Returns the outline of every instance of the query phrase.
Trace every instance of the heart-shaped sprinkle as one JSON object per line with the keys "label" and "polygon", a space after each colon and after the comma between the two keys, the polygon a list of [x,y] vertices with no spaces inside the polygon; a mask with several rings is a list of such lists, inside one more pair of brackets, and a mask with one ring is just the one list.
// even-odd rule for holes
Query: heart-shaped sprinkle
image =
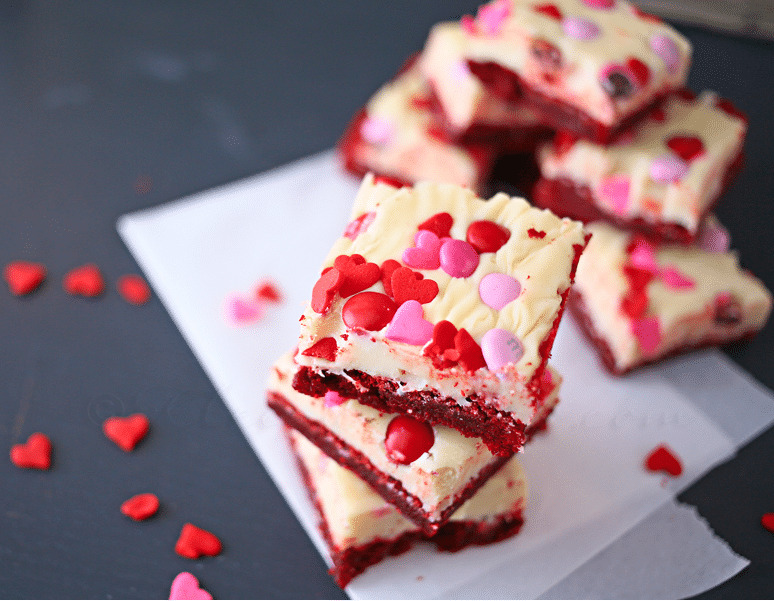
{"label": "heart-shaped sprinkle", "polygon": [[415,246],[404,250],[402,257],[403,263],[413,268],[422,269],[436,269],[440,266],[439,253],[441,245],[439,237],[435,234],[427,230],[419,230],[415,236]]}
{"label": "heart-shaped sprinkle", "polygon": [[720,253],[727,252],[730,247],[730,235],[727,229],[718,223],[709,220],[705,220],[698,235],[697,246],[706,251],[714,253]]}
{"label": "heart-shaped sprinkle", "polygon": [[509,303],[518,297],[521,291],[520,283],[515,279],[507,274],[494,272],[486,275],[481,281],[479,285],[479,294],[481,299],[485,304],[494,309],[499,311]]}
{"label": "heart-shaped sprinkle", "polygon": [[356,218],[348,224],[344,232],[344,237],[354,240],[362,233],[366,231],[377,215],[375,212],[369,212],[363,214]]}
{"label": "heart-shaped sprinkle", "polygon": [[434,366],[439,369],[449,368],[456,364],[459,357],[458,353],[451,357],[447,355],[447,350],[454,350],[455,346],[455,337],[457,334],[457,328],[450,322],[445,319],[435,324],[433,331],[432,340],[423,350],[423,355],[431,358]]}
{"label": "heart-shaped sprinkle", "polygon": [[317,314],[325,314],[329,311],[336,293],[344,279],[343,274],[335,268],[331,268],[324,271],[313,287],[311,302],[311,307]]}
{"label": "heart-shaped sprinkle", "polygon": [[704,146],[700,138],[696,136],[673,136],[666,141],[667,147],[685,161],[689,162],[700,156],[704,153]]}
{"label": "heart-shaped sprinkle", "polygon": [[121,513],[137,521],[143,521],[156,514],[160,505],[158,497],[151,493],[142,493],[134,496],[123,502],[120,508]]}
{"label": "heart-shaped sprinkle", "polygon": [[682,474],[683,469],[679,459],[667,446],[662,444],[651,451],[645,459],[645,466],[647,470],[654,472],[664,472],[673,476],[678,476]]}
{"label": "heart-shaped sprinkle", "polygon": [[657,182],[664,183],[668,183],[677,181],[683,178],[689,169],[688,164],[680,158],[670,153],[668,153],[655,158],[650,165],[649,172],[652,179]]}
{"label": "heart-shaped sprinkle", "polygon": [[432,448],[434,441],[434,432],[431,426],[412,417],[405,415],[401,415],[392,419],[386,430],[385,445],[387,456],[391,461],[403,465],[407,465],[415,461]]}
{"label": "heart-shaped sprinkle", "polygon": [[486,366],[486,361],[482,352],[482,349],[469,333],[462,327],[454,337],[454,346],[457,364],[465,371],[472,373]]}
{"label": "heart-shaped sprinkle", "polygon": [[150,288],[146,282],[141,276],[132,274],[120,276],[117,282],[117,289],[120,295],[130,304],[139,305],[145,304],[150,299],[151,293]]}
{"label": "heart-shaped sprinkle", "polygon": [[765,528],[771,532],[774,532],[774,513],[765,513],[761,518],[761,525]]}
{"label": "heart-shaped sprinkle", "polygon": [[431,340],[433,333],[433,324],[423,318],[423,310],[421,304],[415,300],[408,300],[399,306],[386,330],[385,337],[396,342],[401,342],[412,345],[421,346]]}
{"label": "heart-shaped sprinkle", "polygon": [[235,295],[227,300],[226,308],[228,319],[236,325],[240,325],[258,320],[263,316],[263,309],[258,303],[248,299],[244,299]]}
{"label": "heart-shaped sprinkle", "polygon": [[385,327],[392,319],[397,309],[397,305],[391,298],[384,294],[371,291],[367,291],[355,295],[348,299],[342,309],[342,317],[344,322],[349,328],[370,331],[378,331]]}
{"label": "heart-shaped sprinkle", "polygon": [[638,340],[640,347],[644,354],[650,355],[654,353],[658,347],[661,341],[661,331],[659,317],[643,317],[641,318],[633,319],[630,324],[632,333]]}
{"label": "heart-shaped sprinkle", "polygon": [[482,338],[481,347],[483,355],[487,366],[490,371],[496,371],[508,365],[517,363],[524,353],[521,342],[509,331],[499,328],[494,328],[487,331]]}
{"label": "heart-shaped sprinkle", "polygon": [[649,83],[651,76],[650,70],[648,66],[638,58],[631,57],[626,60],[626,66],[633,77],[635,82],[641,87],[645,87]]}
{"label": "heart-shaped sprinkle", "polygon": [[668,72],[673,75],[676,74],[679,68],[681,57],[679,49],[674,39],[669,36],[659,33],[652,36],[649,41],[650,48],[663,62]]}
{"label": "heart-shaped sprinkle", "polygon": [[625,214],[629,206],[630,180],[628,176],[622,175],[616,175],[605,178],[602,182],[600,191],[602,195],[608,202],[616,214],[621,215]]}
{"label": "heart-shaped sprinkle", "polygon": [[509,239],[511,234],[508,229],[492,221],[486,220],[480,220],[470,224],[466,233],[466,240],[478,253],[497,252]]}
{"label": "heart-shaped sprinkle", "polygon": [[633,13],[643,20],[658,24],[663,23],[662,19],[652,14],[644,12],[640,8],[633,4],[631,4],[630,7]]}
{"label": "heart-shaped sprinkle", "polygon": [[453,224],[453,218],[448,212],[441,212],[432,216],[418,226],[418,230],[425,230],[433,232],[439,238],[450,237],[450,230]]}
{"label": "heart-shaped sprinkle", "polygon": [[364,140],[371,144],[382,145],[388,144],[393,137],[395,128],[393,123],[389,119],[373,116],[369,116],[363,122],[360,129],[360,132]]}
{"label": "heart-shaped sprinkle", "polygon": [[476,250],[472,245],[465,241],[460,240],[448,239],[442,245],[439,253],[440,265],[443,270],[449,275],[453,277],[464,278],[473,274],[478,266],[479,262],[479,256]]}
{"label": "heart-shaped sprinkle", "polygon": [[211,601],[213,598],[209,592],[200,588],[198,578],[187,572],[181,572],[173,580],[170,591],[169,599],[177,601]]}
{"label": "heart-shaped sprinkle", "polygon": [[335,391],[330,390],[325,392],[323,404],[326,408],[330,408],[339,406],[344,403],[347,399]]}
{"label": "heart-shaped sprinkle", "polygon": [[261,301],[266,301],[274,303],[280,303],[284,299],[281,291],[277,284],[269,280],[264,280],[258,283],[255,293],[255,298]]}
{"label": "heart-shaped sprinkle", "polygon": [[527,231],[528,236],[533,239],[543,239],[547,235],[545,231],[539,230],[541,231],[534,229],[536,228],[529,228]]}
{"label": "heart-shaped sprinkle", "polygon": [[150,424],[148,418],[142,414],[138,413],[125,417],[110,417],[103,422],[103,431],[107,438],[108,438],[126,452],[132,451],[139,442],[145,437],[149,430]]}
{"label": "heart-shaped sprinkle", "polygon": [[64,290],[71,295],[78,295],[88,297],[93,297],[98,296],[103,293],[105,286],[104,281],[98,267],[94,264],[88,264],[83,266],[73,269],[64,276],[63,283]]}
{"label": "heart-shaped sprinkle", "polygon": [[393,259],[386,259],[381,266],[381,279],[385,292],[388,296],[393,297],[391,278],[393,274],[397,269],[403,266],[397,261]]}
{"label": "heart-shaped sprinkle", "polygon": [[694,289],[696,285],[694,280],[674,266],[667,266],[661,270],[659,275],[667,287],[678,290]]}
{"label": "heart-shaped sprinkle", "polygon": [[352,256],[342,255],[338,256],[334,261],[334,268],[341,272],[344,278],[339,287],[338,291],[342,298],[346,298],[366,289],[378,282],[381,276],[381,271],[379,266],[374,263],[368,263],[361,255],[353,254]]}
{"label": "heart-shaped sprinkle", "polygon": [[476,23],[485,34],[493,36],[498,35],[502,30],[503,24],[510,14],[511,10],[511,4],[510,0],[495,0],[495,1],[480,7],[477,13]]}
{"label": "heart-shaped sprinkle", "polygon": [[305,350],[300,353],[305,356],[320,358],[329,361],[334,361],[338,350],[336,340],[331,337],[324,337]]}
{"label": "heart-shaped sprinkle", "polygon": [[414,300],[422,304],[430,303],[437,295],[439,291],[438,285],[433,279],[424,279],[423,275],[406,267],[400,267],[393,271],[390,280],[390,287],[391,295],[398,306],[409,300]]}
{"label": "heart-shaped sprinkle", "polygon": [[562,20],[562,13],[556,5],[552,4],[544,4],[533,7],[535,11],[556,20]]}
{"label": "heart-shaped sprinkle", "polygon": [[10,453],[10,459],[15,466],[22,468],[45,470],[50,468],[51,463],[52,445],[49,439],[45,434],[39,433],[35,433],[29,436],[26,443],[19,443],[12,446]]}
{"label": "heart-shaped sprinkle", "polygon": [[46,269],[42,264],[23,261],[17,261],[8,264],[5,268],[3,274],[11,292],[17,296],[29,294],[38,288],[46,278]]}
{"label": "heart-shaped sprinkle", "polygon": [[222,543],[214,534],[206,530],[200,528],[190,523],[186,523],[183,527],[175,546],[175,552],[184,557],[192,559],[196,559],[202,556],[217,556],[222,550]]}
{"label": "heart-shaped sprinkle", "polygon": [[615,6],[616,0],[583,0],[583,3],[590,7],[603,10],[607,10],[612,8]]}
{"label": "heart-shaped sprinkle", "polygon": [[565,34],[571,38],[583,41],[589,41],[597,38],[601,34],[599,27],[591,20],[580,17],[568,17],[562,20],[562,28]]}

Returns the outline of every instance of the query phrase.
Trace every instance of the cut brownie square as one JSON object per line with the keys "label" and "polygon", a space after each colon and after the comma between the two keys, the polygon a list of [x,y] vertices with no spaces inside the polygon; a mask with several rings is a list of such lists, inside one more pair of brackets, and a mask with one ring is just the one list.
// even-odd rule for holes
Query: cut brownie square
{"label": "cut brownie square", "polygon": [[612,373],[621,374],[641,365],[697,347],[721,344],[751,336],[765,325],[771,310],[772,298],[765,286],[749,272],[741,268],[736,253],[728,251],[728,234],[711,215],[696,245],[654,244],[641,236],[620,230],[603,222],[589,224],[593,237],[579,264],[571,305],[585,332],[598,348],[602,361]]}
{"label": "cut brownie square", "polygon": [[[464,502],[472,496],[509,458],[494,456],[480,439],[465,437],[455,430],[441,425],[430,426],[410,416],[383,412],[330,391],[323,397],[312,397],[295,391],[291,384],[298,367],[290,353],[277,360],[270,376],[267,398],[269,406],[291,427],[300,432],[341,465],[353,471],[387,501],[429,535],[435,533]],[[526,431],[528,436],[545,425],[545,421],[557,403],[561,378],[550,368],[545,371],[548,393],[540,415],[536,418],[534,426]]]}
{"label": "cut brownie square", "polygon": [[542,176],[533,193],[535,204],[559,214],[584,221],[604,219],[624,228],[635,229],[656,240],[688,243],[695,239],[701,222],[741,167],[743,145],[747,127],[745,118],[728,102],[707,91],[698,98],[686,90],[672,96],[657,109],[613,144],[604,146],[577,139],[565,133],[557,134],[553,142],[542,147],[537,155]]}
{"label": "cut brownie square", "polygon": [[[557,130],[569,130],[583,138],[606,142],[639,118],[643,112],[671,92],[684,86],[690,64],[691,48],[686,38],[654,16],[645,14],[625,0],[559,0],[543,3],[532,0],[495,0],[482,6],[475,17],[465,16],[460,23],[461,32],[451,36],[448,24],[437,25],[431,33],[424,51],[423,70],[443,103],[446,114],[461,123],[471,119],[487,96],[492,95],[510,102],[521,102],[540,112],[543,123]],[[444,76],[450,65],[464,62],[481,84],[459,87],[453,77]]]}
{"label": "cut brownie square", "polygon": [[469,500],[459,508],[448,522],[431,539],[385,501],[351,471],[342,468],[296,431],[288,430],[288,435],[297,458],[300,470],[318,514],[320,531],[328,547],[332,565],[329,571],[339,586],[343,588],[356,576],[388,556],[404,553],[417,541],[428,540],[443,551],[457,551],[467,546],[491,544],[515,535],[521,529],[526,496],[526,481],[517,457],[512,458]]}
{"label": "cut brownie square", "polygon": [[297,361],[301,366],[293,382],[298,391],[311,396],[323,396],[329,389],[384,411],[411,414],[421,420],[454,428],[467,436],[481,437],[493,453],[508,456],[522,446],[525,430],[540,413],[547,392],[541,380],[577,264],[588,238],[581,224],[532,207],[524,200],[499,193],[487,201],[459,186],[423,182],[412,188],[397,189],[366,177],[356,198],[352,222],[333,248],[312,293],[312,301],[302,317]]}

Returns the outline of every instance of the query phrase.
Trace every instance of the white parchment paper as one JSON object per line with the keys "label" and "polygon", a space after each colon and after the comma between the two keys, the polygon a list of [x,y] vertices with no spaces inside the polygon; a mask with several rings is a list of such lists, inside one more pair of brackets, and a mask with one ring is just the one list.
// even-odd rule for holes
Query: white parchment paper
{"label": "white parchment paper", "polygon": [[[556,341],[553,362],[566,379],[548,434],[537,436],[522,455],[530,490],[525,526],[519,536],[499,544],[452,554],[439,553],[422,544],[407,554],[384,561],[353,581],[346,591],[354,598],[535,597],[545,594],[566,597],[680,597],[704,591],[738,572],[748,563],[714,535],[695,511],[676,505],[674,496],[774,421],[773,396],[716,351],[699,353],[619,379],[606,375],[570,320],[565,318]],[[300,316],[326,253],[346,224],[358,183],[340,172],[332,152],[326,152],[261,175],[119,219],[118,229],[247,438],[324,557],[326,548],[316,529],[316,519],[283,440],[278,422],[264,404],[266,374],[276,357],[295,344]],[[234,293],[250,296],[258,279],[271,277],[282,288],[286,301],[253,325],[233,326],[224,316],[224,301]],[[641,466],[647,452],[664,441],[683,459],[684,475],[674,479],[648,473]],[[729,397],[735,402],[733,416],[727,411]],[[658,539],[648,535],[660,527]]]}

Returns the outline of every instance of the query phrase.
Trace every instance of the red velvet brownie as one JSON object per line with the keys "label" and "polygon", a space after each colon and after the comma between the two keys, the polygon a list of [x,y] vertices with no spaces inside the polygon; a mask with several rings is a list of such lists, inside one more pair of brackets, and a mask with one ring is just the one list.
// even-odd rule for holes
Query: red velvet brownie
{"label": "red velvet brownie", "polygon": [[468,436],[481,437],[493,453],[507,457],[522,445],[525,430],[539,416],[547,394],[542,377],[578,260],[588,238],[581,224],[531,207],[525,200],[498,194],[486,201],[460,186],[423,182],[411,188],[397,189],[366,177],[356,199],[349,227],[332,249],[312,293],[312,299],[302,318],[294,388],[304,394],[320,397],[330,390],[386,412],[408,413],[424,421],[453,428]]}
{"label": "red velvet brownie", "polygon": [[[625,0],[554,0],[550,3],[531,0],[495,0],[481,6],[475,18],[466,15],[460,22],[461,32],[450,36],[448,25],[442,24],[433,29],[424,50],[423,70],[442,102],[446,113],[459,123],[471,120],[487,96],[495,96],[509,102],[521,102],[540,112],[543,123],[557,130],[569,130],[581,137],[605,143],[625,129],[669,93],[684,86],[690,64],[691,48],[689,42],[675,30],[654,16],[645,14]],[[481,85],[459,88],[451,77],[443,77],[450,65],[463,60]]]}
{"label": "red velvet brownie", "polygon": [[690,92],[684,91],[672,96],[646,118],[611,145],[605,146],[577,139],[566,133],[557,134],[553,142],[540,148],[537,159],[543,176],[533,192],[535,205],[552,210],[558,214],[586,221],[605,219],[625,228],[639,230],[653,239],[688,243],[695,239],[701,222],[741,167],[743,145],[747,128],[746,119],[728,102],[707,91],[697,98]]}
{"label": "red velvet brownie", "polygon": [[[271,374],[268,386],[268,404],[289,426],[300,432],[341,465],[355,472],[388,502],[428,534],[432,534],[509,459],[493,455],[480,439],[466,437],[455,430],[441,425],[430,426],[410,416],[383,412],[330,391],[323,397],[312,397],[293,390],[291,383],[298,367],[290,353],[277,360]],[[548,394],[540,414],[527,435],[540,428],[558,401],[560,378],[550,367],[545,372]]]}
{"label": "red velvet brownie", "polygon": [[764,326],[771,310],[772,298],[765,286],[749,272],[741,268],[736,253],[728,250],[729,235],[713,216],[709,216],[695,245],[655,244],[641,236],[620,230],[601,221],[588,226],[593,235],[579,265],[570,303],[583,328],[598,349],[603,363],[612,373],[621,374],[641,365],[697,347],[721,344],[751,336]]}
{"label": "red velvet brownie", "polygon": [[518,533],[522,525],[526,494],[525,478],[517,458],[510,459],[474,496],[461,506],[431,539],[380,497],[362,480],[350,471],[342,468],[297,432],[289,430],[288,434],[297,457],[300,470],[318,514],[320,530],[328,546],[332,565],[330,572],[339,586],[343,588],[355,577],[371,566],[392,555],[398,555],[408,550],[416,541],[429,540],[441,550],[456,551],[471,545],[483,545],[503,540]]}

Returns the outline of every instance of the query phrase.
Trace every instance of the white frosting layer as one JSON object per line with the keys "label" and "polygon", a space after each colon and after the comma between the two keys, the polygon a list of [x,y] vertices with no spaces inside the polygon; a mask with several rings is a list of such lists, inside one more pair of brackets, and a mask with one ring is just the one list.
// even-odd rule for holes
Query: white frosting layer
{"label": "white frosting layer", "polygon": [[[662,222],[679,224],[695,235],[702,218],[719,193],[724,173],[741,150],[746,132],[746,123],[739,117],[729,114],[716,106],[717,97],[708,91],[695,101],[673,96],[663,105],[663,122],[650,118],[632,129],[622,141],[606,146],[580,140],[558,153],[556,147],[550,143],[539,149],[538,160],[542,175],[550,179],[566,178],[591,190],[594,201],[603,211],[627,218],[641,218],[654,223]],[[682,176],[672,181],[666,181],[655,172],[659,180],[653,178],[653,171],[667,159],[674,165],[681,165],[681,160],[667,145],[668,140],[678,136],[696,136],[703,142],[704,152],[695,158],[683,162],[687,168]],[[604,189],[609,178],[626,178],[630,183],[627,203],[616,202]]]}
{"label": "white frosting layer", "polygon": [[[387,503],[354,473],[341,467],[296,431],[290,431],[295,447],[309,474],[335,547],[339,550],[362,545],[379,540],[392,540],[405,533],[418,531],[417,526],[401,515],[394,507]],[[453,514],[451,521],[473,521],[486,522],[523,510],[526,498],[526,481],[518,459],[514,456],[470,499]]]}
{"label": "white frosting layer", "polygon": [[[645,348],[635,332],[634,320],[621,311],[621,303],[629,288],[629,283],[623,272],[624,265],[631,260],[626,250],[631,240],[630,234],[603,223],[593,223],[588,228],[594,235],[579,263],[575,285],[584,300],[587,312],[594,328],[609,345],[619,370],[625,370],[644,361],[661,356],[686,345],[696,345],[706,342],[720,343],[734,340],[745,334],[759,330],[767,321],[772,305],[772,296],[759,280],[739,266],[736,252],[710,252],[694,246],[662,245],[655,247],[656,264],[660,272],[646,286],[648,301],[643,319],[655,318],[659,324],[657,342],[652,348]],[[719,295],[728,295],[738,306],[739,321],[733,324],[716,322],[716,300]],[[693,286],[681,288],[669,284],[663,273],[672,267],[693,282]]]}
{"label": "white frosting layer", "polygon": [[[348,328],[342,318],[343,300],[337,294],[329,312],[321,316],[309,306],[301,319],[301,333],[298,345],[302,352],[323,337],[333,337],[339,347],[335,362],[299,354],[297,361],[312,368],[339,374],[353,368],[401,382],[401,391],[435,391],[464,405],[470,402],[467,397],[477,394],[483,402],[508,413],[528,425],[539,409],[527,387],[543,361],[539,347],[551,332],[561,305],[561,295],[571,286],[570,274],[577,247],[585,245],[585,233],[581,224],[531,207],[525,200],[500,193],[485,202],[469,190],[446,184],[421,183],[412,188],[395,189],[366,177],[353,207],[353,219],[369,212],[375,214],[371,225],[354,240],[343,237],[336,242],[325,263],[329,267],[340,254],[359,254],[379,266],[387,259],[400,260],[405,249],[413,246],[418,225],[437,213],[447,212],[455,218],[450,237],[465,241],[468,225],[475,221],[489,220],[508,229],[511,237],[498,251],[480,254],[476,270],[469,277],[451,277],[442,269],[420,270],[424,276],[437,282],[440,291],[432,301],[422,306],[424,319],[434,324],[446,319],[459,329],[464,328],[480,345],[485,332],[497,328],[513,333],[523,349],[523,356],[495,372],[484,367],[471,374],[460,368],[438,369],[422,353],[422,347],[390,340],[385,337],[386,328],[376,332],[358,332]],[[519,296],[498,311],[484,303],[478,292],[483,277],[491,273],[506,274],[516,279],[522,288]],[[370,290],[385,292],[379,281]],[[530,236],[530,230],[545,233],[544,237]]]}

